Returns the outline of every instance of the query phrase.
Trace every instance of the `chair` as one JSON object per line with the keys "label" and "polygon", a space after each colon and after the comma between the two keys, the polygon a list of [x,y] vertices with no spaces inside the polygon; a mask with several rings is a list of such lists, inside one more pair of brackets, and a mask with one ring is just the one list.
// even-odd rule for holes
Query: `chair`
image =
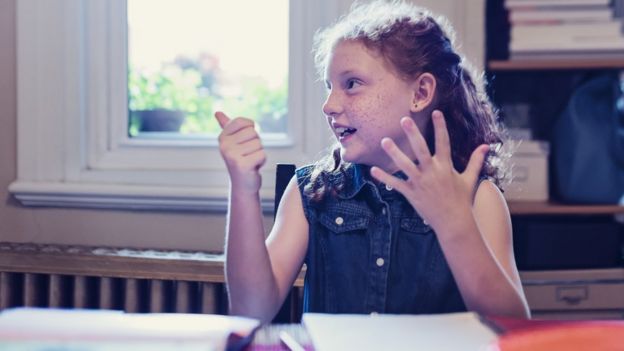
{"label": "chair", "polygon": [[[297,289],[293,287],[287,296],[282,306],[272,322],[273,323],[298,323],[300,320],[299,295]],[[278,209],[279,203],[288,184],[295,172],[296,166],[293,164],[277,164],[276,171],[275,193],[274,208],[274,219]]]}
{"label": "chair", "polygon": [[284,192],[290,180],[295,173],[296,167],[294,164],[277,164],[276,171],[275,195],[274,208],[274,219],[277,212],[278,206]]}

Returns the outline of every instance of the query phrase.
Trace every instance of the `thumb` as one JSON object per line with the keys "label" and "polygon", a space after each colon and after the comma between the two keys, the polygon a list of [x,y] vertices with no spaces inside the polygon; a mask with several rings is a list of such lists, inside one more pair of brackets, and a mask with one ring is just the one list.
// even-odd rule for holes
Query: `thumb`
{"label": "thumb", "polygon": [[464,172],[471,180],[476,183],[480,173],[486,156],[490,149],[489,145],[481,145],[476,148],[473,152],[471,156]]}
{"label": "thumb", "polygon": [[230,118],[224,113],[220,111],[216,111],[214,115],[217,120],[219,124],[222,129],[230,122]]}

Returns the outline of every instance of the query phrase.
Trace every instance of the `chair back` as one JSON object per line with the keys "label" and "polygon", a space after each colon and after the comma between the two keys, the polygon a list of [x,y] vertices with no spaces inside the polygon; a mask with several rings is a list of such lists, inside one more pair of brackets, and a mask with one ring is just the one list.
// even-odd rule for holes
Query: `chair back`
{"label": "chair back", "polygon": [[[300,302],[298,290],[293,288],[286,298],[282,306],[273,320],[272,323],[276,324],[291,323],[298,323],[300,320],[300,314],[298,306]],[[274,205],[274,219],[277,212],[278,207],[284,192],[290,180],[295,173],[296,167],[294,164],[277,164],[276,171],[275,196]]]}
{"label": "chair back", "polygon": [[274,216],[275,218],[280,201],[287,186],[290,180],[295,173],[296,167],[294,164],[277,164],[276,171],[275,195],[274,206]]}

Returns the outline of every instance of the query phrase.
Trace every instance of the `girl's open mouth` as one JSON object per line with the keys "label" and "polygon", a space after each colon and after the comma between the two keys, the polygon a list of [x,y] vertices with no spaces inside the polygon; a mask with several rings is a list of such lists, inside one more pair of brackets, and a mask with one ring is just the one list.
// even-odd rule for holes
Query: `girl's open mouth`
{"label": "girl's open mouth", "polygon": [[354,134],[358,130],[354,128],[344,127],[339,127],[335,129],[335,130],[339,137],[339,140],[344,140],[348,137]]}

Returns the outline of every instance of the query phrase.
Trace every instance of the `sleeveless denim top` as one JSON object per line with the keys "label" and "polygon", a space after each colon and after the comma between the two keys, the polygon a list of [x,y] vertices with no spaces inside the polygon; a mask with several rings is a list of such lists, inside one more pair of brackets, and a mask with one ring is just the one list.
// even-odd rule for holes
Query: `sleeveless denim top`
{"label": "sleeveless denim top", "polygon": [[[345,175],[339,174],[331,175],[329,181],[333,184],[344,183],[343,188],[334,195],[329,194],[319,202],[311,201],[302,191],[308,183],[313,166],[302,167],[295,172],[303,201],[304,212],[309,224],[309,242],[305,260],[307,267],[304,286],[304,312],[343,313],[363,313],[426,314],[465,311],[466,308],[434,232],[400,193],[373,181],[369,174],[369,167],[360,165],[349,165]],[[399,172],[396,176],[406,179],[404,175]]]}

